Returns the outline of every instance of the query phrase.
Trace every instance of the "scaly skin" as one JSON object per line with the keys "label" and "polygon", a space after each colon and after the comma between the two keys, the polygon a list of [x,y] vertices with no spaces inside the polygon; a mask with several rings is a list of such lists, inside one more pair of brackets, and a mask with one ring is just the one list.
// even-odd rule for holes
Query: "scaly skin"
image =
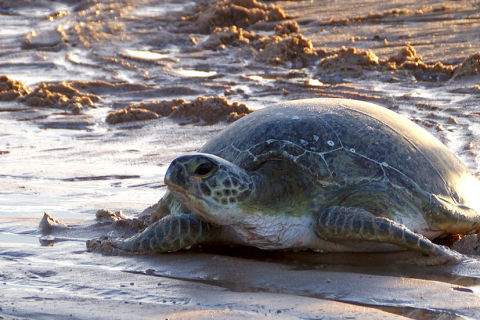
{"label": "scaly skin", "polygon": [[394,244],[409,249],[419,251],[427,255],[439,256],[443,256],[447,258],[451,261],[460,261],[461,255],[446,247],[435,244],[423,236],[413,232],[403,225],[384,217],[377,217],[365,210],[357,208],[334,206],[314,215],[314,230],[318,237],[330,241],[343,241],[347,240],[370,241]]}
{"label": "scaly skin", "polygon": [[192,214],[182,214],[178,215],[169,215],[151,225],[142,232],[123,240],[118,239],[102,241],[103,240],[91,240],[86,243],[90,251],[101,251],[108,254],[133,254],[156,253],[174,252],[211,239],[217,235],[220,229],[207,222],[202,221]]}

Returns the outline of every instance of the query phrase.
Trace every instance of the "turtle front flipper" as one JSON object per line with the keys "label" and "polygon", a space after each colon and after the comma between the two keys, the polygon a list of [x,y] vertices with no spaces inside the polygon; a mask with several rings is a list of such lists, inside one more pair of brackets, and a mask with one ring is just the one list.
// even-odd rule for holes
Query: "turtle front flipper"
{"label": "turtle front flipper", "polygon": [[194,214],[182,214],[178,215],[170,215],[165,217],[151,225],[142,232],[126,239],[117,239],[91,240],[87,241],[87,247],[89,251],[94,251],[101,252],[105,254],[135,254],[158,253],[174,252],[212,239],[219,233],[220,228],[199,219]]}
{"label": "turtle front flipper", "polygon": [[405,226],[387,218],[375,216],[364,209],[351,207],[332,206],[314,215],[314,231],[317,236],[322,239],[333,242],[341,242],[347,240],[369,241],[394,244],[404,248],[419,251],[427,255],[445,258],[446,262],[456,262],[460,261],[462,256],[454,251],[444,246],[435,244],[425,237],[410,230]]}

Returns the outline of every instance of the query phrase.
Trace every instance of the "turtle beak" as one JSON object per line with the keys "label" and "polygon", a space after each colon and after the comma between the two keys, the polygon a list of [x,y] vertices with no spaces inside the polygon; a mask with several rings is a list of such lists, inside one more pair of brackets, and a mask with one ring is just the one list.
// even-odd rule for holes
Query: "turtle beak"
{"label": "turtle beak", "polygon": [[187,187],[187,182],[186,175],[187,173],[182,163],[181,164],[176,158],[170,165],[165,175],[164,179],[164,183],[170,188],[174,190],[185,190]]}
{"label": "turtle beak", "polygon": [[170,188],[177,190],[187,190],[194,185],[201,184],[202,180],[208,178],[216,172],[218,165],[215,161],[204,155],[200,154],[187,154],[174,159],[167,170],[164,180],[165,184]]}

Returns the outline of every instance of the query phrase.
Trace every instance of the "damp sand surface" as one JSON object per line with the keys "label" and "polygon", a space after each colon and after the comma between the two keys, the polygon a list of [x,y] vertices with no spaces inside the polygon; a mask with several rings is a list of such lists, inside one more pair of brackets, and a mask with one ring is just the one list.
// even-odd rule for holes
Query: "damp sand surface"
{"label": "damp sand surface", "polygon": [[[108,223],[97,223],[94,216],[99,209],[119,210],[132,219],[166,193],[162,178],[170,161],[182,153],[195,151],[230,122],[270,103],[313,97],[345,97],[374,102],[407,116],[440,139],[474,172],[480,172],[480,11],[477,3],[468,1],[395,1],[383,4],[377,1],[157,1],[5,1],[0,4],[0,76],[0,141],[0,319],[101,319],[105,318],[232,319],[339,319],[480,319],[480,264],[474,256],[458,265],[424,266],[403,263],[412,259],[411,253],[365,254],[326,254],[259,251],[251,248],[207,247],[172,254],[130,257],[104,256],[86,251],[85,241],[112,230]],[[45,210],[68,225],[45,237],[37,227]]]}

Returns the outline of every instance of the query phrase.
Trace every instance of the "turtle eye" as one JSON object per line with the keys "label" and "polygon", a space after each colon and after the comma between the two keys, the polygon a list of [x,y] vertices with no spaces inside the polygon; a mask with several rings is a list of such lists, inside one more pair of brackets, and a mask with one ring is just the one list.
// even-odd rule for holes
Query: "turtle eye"
{"label": "turtle eye", "polygon": [[207,178],[213,174],[216,170],[217,166],[213,163],[209,161],[208,162],[204,162],[198,165],[195,170],[194,173],[196,176],[199,176],[203,178]]}

